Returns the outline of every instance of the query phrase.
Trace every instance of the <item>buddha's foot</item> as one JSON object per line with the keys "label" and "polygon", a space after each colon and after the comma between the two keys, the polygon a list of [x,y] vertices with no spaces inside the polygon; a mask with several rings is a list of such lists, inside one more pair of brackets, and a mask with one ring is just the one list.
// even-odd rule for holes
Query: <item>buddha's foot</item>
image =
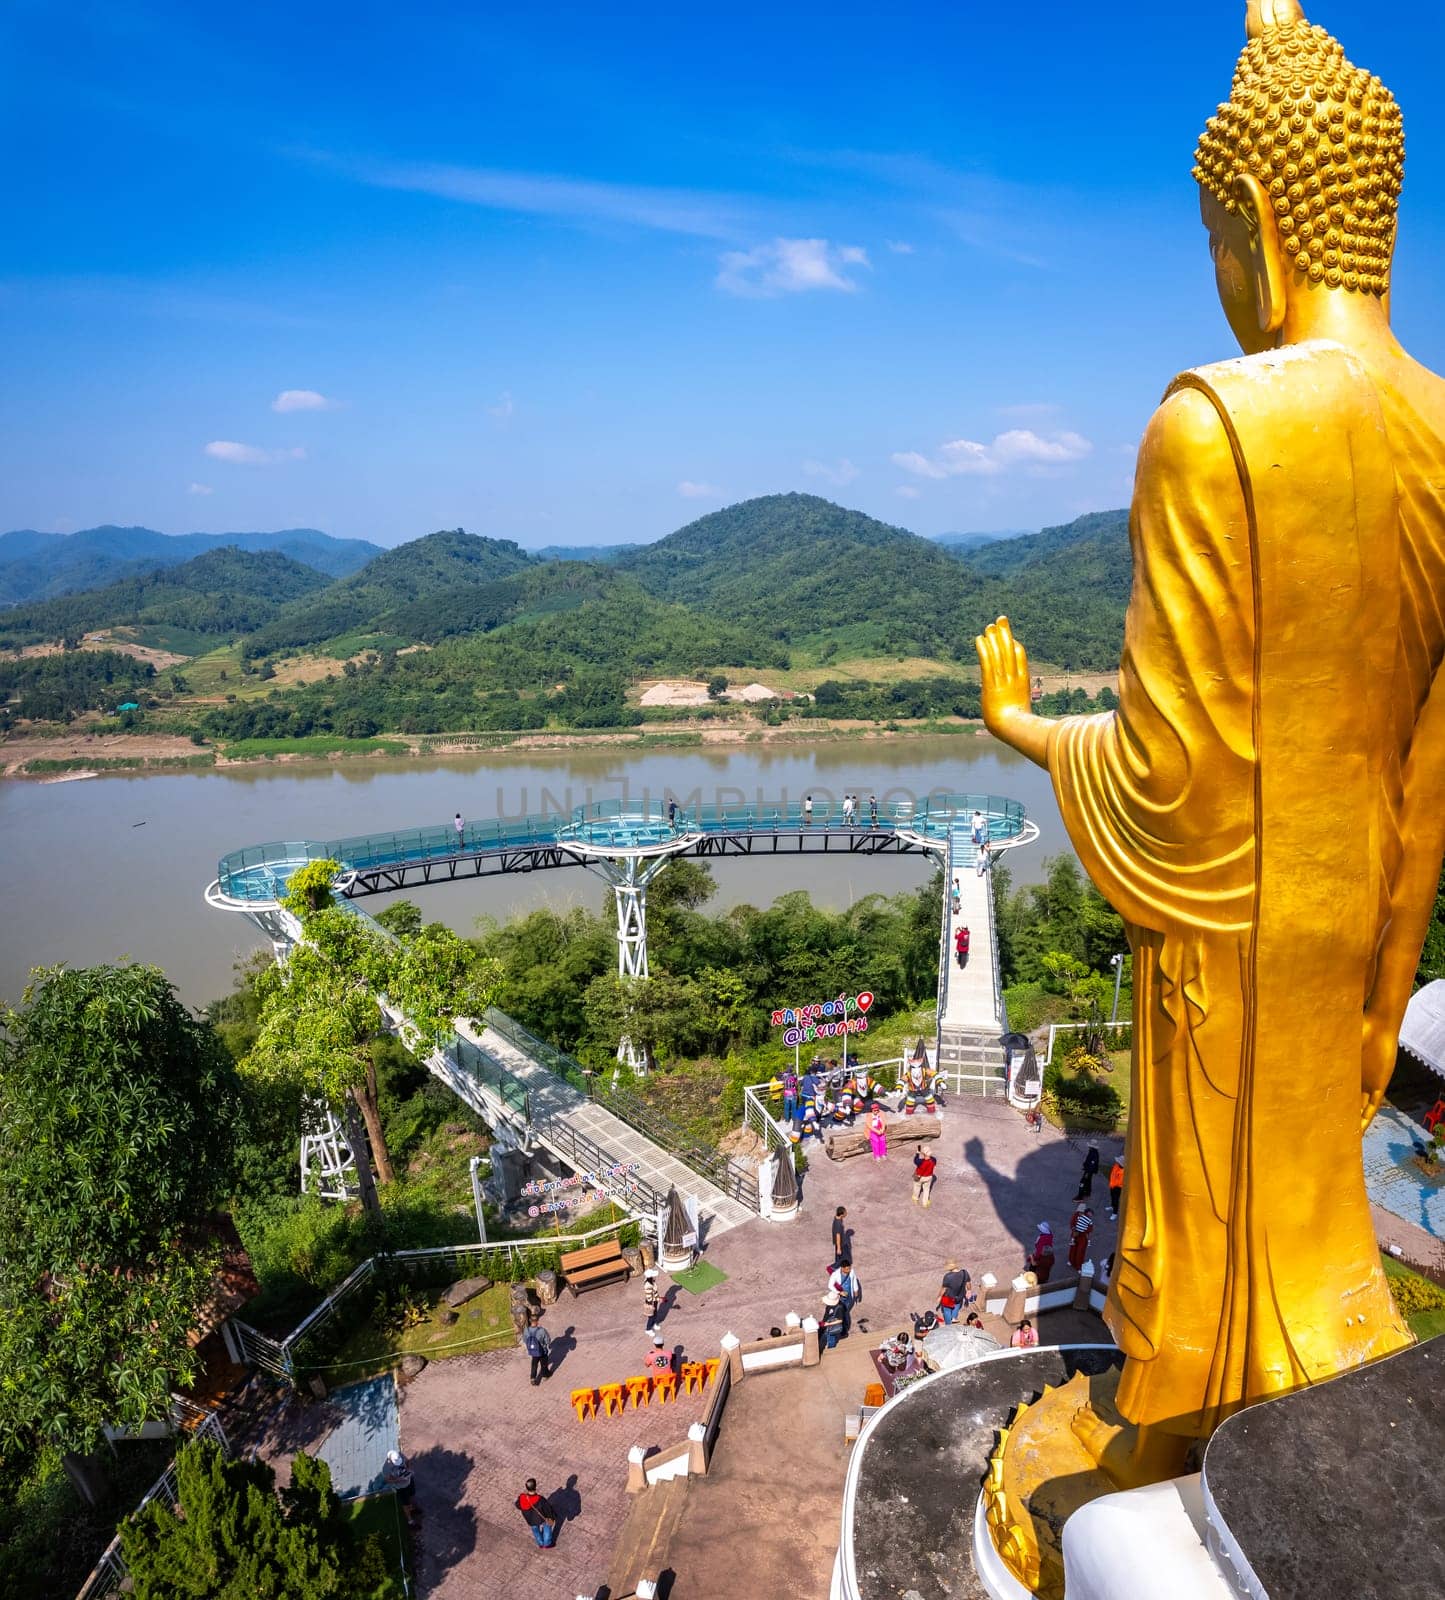
{"label": "buddha's foot", "polygon": [[1184,1470],[1189,1441],[1134,1426],[1121,1417],[1113,1405],[1119,1374],[1114,1370],[1092,1377],[1079,1373],[1060,1389],[1047,1388],[1036,1402],[1019,1406],[991,1459],[984,1487],[986,1517],[995,1546],[1014,1575],[1035,1593],[1050,1600],[1062,1600],[1064,1588],[1062,1537],[1064,1524],[1077,1508],[1102,1495],[1163,1480]]}

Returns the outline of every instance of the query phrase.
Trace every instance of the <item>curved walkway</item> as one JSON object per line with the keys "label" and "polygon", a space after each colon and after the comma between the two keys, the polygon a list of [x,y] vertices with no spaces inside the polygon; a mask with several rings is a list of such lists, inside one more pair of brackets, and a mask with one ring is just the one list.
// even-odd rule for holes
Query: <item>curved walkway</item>
{"label": "curved walkway", "polygon": [[997,795],[932,794],[923,801],[860,807],[857,816],[846,820],[840,810],[784,803],[690,808],[671,815],[662,803],[600,802],[568,813],[464,822],[460,831],[453,825],[380,833],[323,841],[274,841],[233,851],[218,862],[216,903],[240,910],[274,901],[292,872],[310,859],[337,859],[351,876],[343,891],[351,897],[476,876],[587,865],[623,858],[834,851],[856,854],[928,852],[945,856],[954,822],[978,809],[987,814],[991,839],[1016,840],[1029,827],[1022,803]]}

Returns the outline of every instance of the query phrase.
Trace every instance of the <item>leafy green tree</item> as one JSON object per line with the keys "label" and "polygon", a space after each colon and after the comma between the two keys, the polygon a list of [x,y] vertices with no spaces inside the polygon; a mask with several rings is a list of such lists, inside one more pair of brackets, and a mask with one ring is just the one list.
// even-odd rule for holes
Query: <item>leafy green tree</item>
{"label": "leafy green tree", "polygon": [[[492,999],[498,976],[496,965],[440,924],[428,924],[409,938],[392,939],[333,903],[332,885],[340,869],[336,861],[324,859],[308,863],[292,875],[283,903],[300,920],[305,939],[257,981],[262,1011],[256,1040],[246,1069],[262,1084],[290,1084],[362,1118],[377,1181],[391,1183],[395,1174],[380,1113],[374,1041],[391,1030],[380,1000],[385,997],[406,1016],[412,1028],[407,1041],[423,1055],[449,1038],[457,1015],[480,1016]],[[359,1138],[353,1136],[363,1197],[370,1210],[379,1211]]]}
{"label": "leafy green tree", "polygon": [[582,1010],[593,1033],[604,1046],[613,1047],[624,1036],[652,1063],[660,1055],[676,1054],[699,1032],[699,991],[693,980],[660,973],[644,978],[622,978],[612,972],[592,980],[582,998]]}
{"label": "leafy green tree", "polygon": [[193,1378],[196,1360],[186,1341],[213,1281],[216,1256],[202,1225],[228,1192],[244,1098],[234,1067],[212,1028],[187,1012],[158,968],[102,966],[90,969],[39,969],[18,1009],[0,1013],[0,1445],[30,1451],[47,1442],[67,1453],[67,1469],[87,1497],[96,1491],[81,1458],[99,1444],[106,1425],[133,1429],[168,1412],[170,1391]]}
{"label": "leafy green tree", "polygon": [[419,932],[423,924],[421,909],[412,901],[404,899],[392,903],[374,915],[374,920],[390,932],[401,938],[409,937]]}
{"label": "leafy green tree", "polygon": [[205,1439],[184,1444],[176,1455],[178,1514],[155,1500],[120,1527],[121,1545],[137,1600],[337,1600],[351,1592],[347,1571],[353,1559],[340,1524],[328,1466],[301,1453],[294,1460],[285,1511],[276,1494],[274,1470],[258,1459],[228,1459],[213,1440]]}

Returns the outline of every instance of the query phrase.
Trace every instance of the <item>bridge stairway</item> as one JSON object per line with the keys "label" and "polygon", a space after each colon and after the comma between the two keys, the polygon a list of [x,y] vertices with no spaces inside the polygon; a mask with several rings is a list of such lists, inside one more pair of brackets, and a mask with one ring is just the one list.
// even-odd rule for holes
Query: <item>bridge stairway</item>
{"label": "bridge stairway", "polygon": [[[1005,1029],[998,978],[991,872],[977,873],[978,848],[973,844],[968,820],[959,819],[950,831],[944,902],[939,994],[938,1064],[959,1091],[989,1095],[1005,1093],[1005,1058],[1001,1037]],[[967,967],[959,969],[954,954],[956,932],[961,925],[970,930],[970,953]],[[956,916],[951,911],[951,886],[957,878],[961,903]]]}
{"label": "bridge stairway", "polygon": [[[592,1171],[618,1164],[636,1164],[635,1177],[661,1200],[674,1185],[680,1196],[696,1198],[707,1236],[713,1237],[753,1218],[757,1214],[604,1106],[585,1095],[491,1025],[480,1031],[466,1025],[459,1032],[526,1089],[530,1100],[530,1134],[571,1168]],[[599,1185],[621,1194],[618,1181]],[[509,1119],[516,1125],[515,1111]]]}

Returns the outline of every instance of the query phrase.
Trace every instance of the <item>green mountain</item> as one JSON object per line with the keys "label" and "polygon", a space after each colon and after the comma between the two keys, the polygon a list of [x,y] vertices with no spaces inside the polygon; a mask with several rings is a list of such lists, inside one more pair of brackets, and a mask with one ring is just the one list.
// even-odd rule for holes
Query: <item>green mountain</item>
{"label": "green mountain", "polygon": [[19,529],[0,535],[0,607],[102,586],[146,571],[178,565],[210,550],[233,547],[248,551],[277,551],[330,577],[351,573],[379,553],[379,547],[363,540],[336,539],[315,529],[292,529],[269,533],[246,533],[166,535],[147,528],[105,525],[64,535]]}
{"label": "green mountain", "polygon": [[[967,549],[961,553],[961,558],[974,573],[996,576],[1006,576],[1043,565],[1061,553],[1088,544],[1114,557],[1122,553],[1126,573],[1129,561],[1127,508],[1082,515],[1069,523]],[[1127,597],[1127,580],[1123,590]]]}
{"label": "green mountain", "polygon": [[96,589],[0,611],[0,645],[11,647],[63,639],[78,642],[85,634],[102,628],[125,627],[146,643],[190,653],[198,641],[202,648],[247,634],[269,621],[284,605],[325,588],[330,580],[278,551],[249,552],[225,546],[176,566],[153,570]]}
{"label": "green mountain", "polygon": [[623,554],[634,552],[642,547],[635,543],[589,546],[551,545],[542,547],[531,552],[539,561],[573,561],[597,563],[610,563]]}
{"label": "green mountain", "polygon": [[659,597],[706,609],[756,630],[761,637],[784,641],[834,639],[841,653],[905,652],[946,657],[972,655],[972,639],[983,616],[983,584],[969,569],[931,541],[812,495],[790,493],[749,500],[701,518],[658,542],[618,559],[617,566]]}
{"label": "green mountain", "polygon": [[535,560],[514,543],[475,536],[460,529],[438,532],[382,552],[358,571],[328,587],[322,594],[288,607],[246,642],[246,654],[255,657],[277,650],[297,650],[342,636],[386,631],[381,619],[399,612],[410,603],[448,595],[472,585],[486,584],[533,564]]}

